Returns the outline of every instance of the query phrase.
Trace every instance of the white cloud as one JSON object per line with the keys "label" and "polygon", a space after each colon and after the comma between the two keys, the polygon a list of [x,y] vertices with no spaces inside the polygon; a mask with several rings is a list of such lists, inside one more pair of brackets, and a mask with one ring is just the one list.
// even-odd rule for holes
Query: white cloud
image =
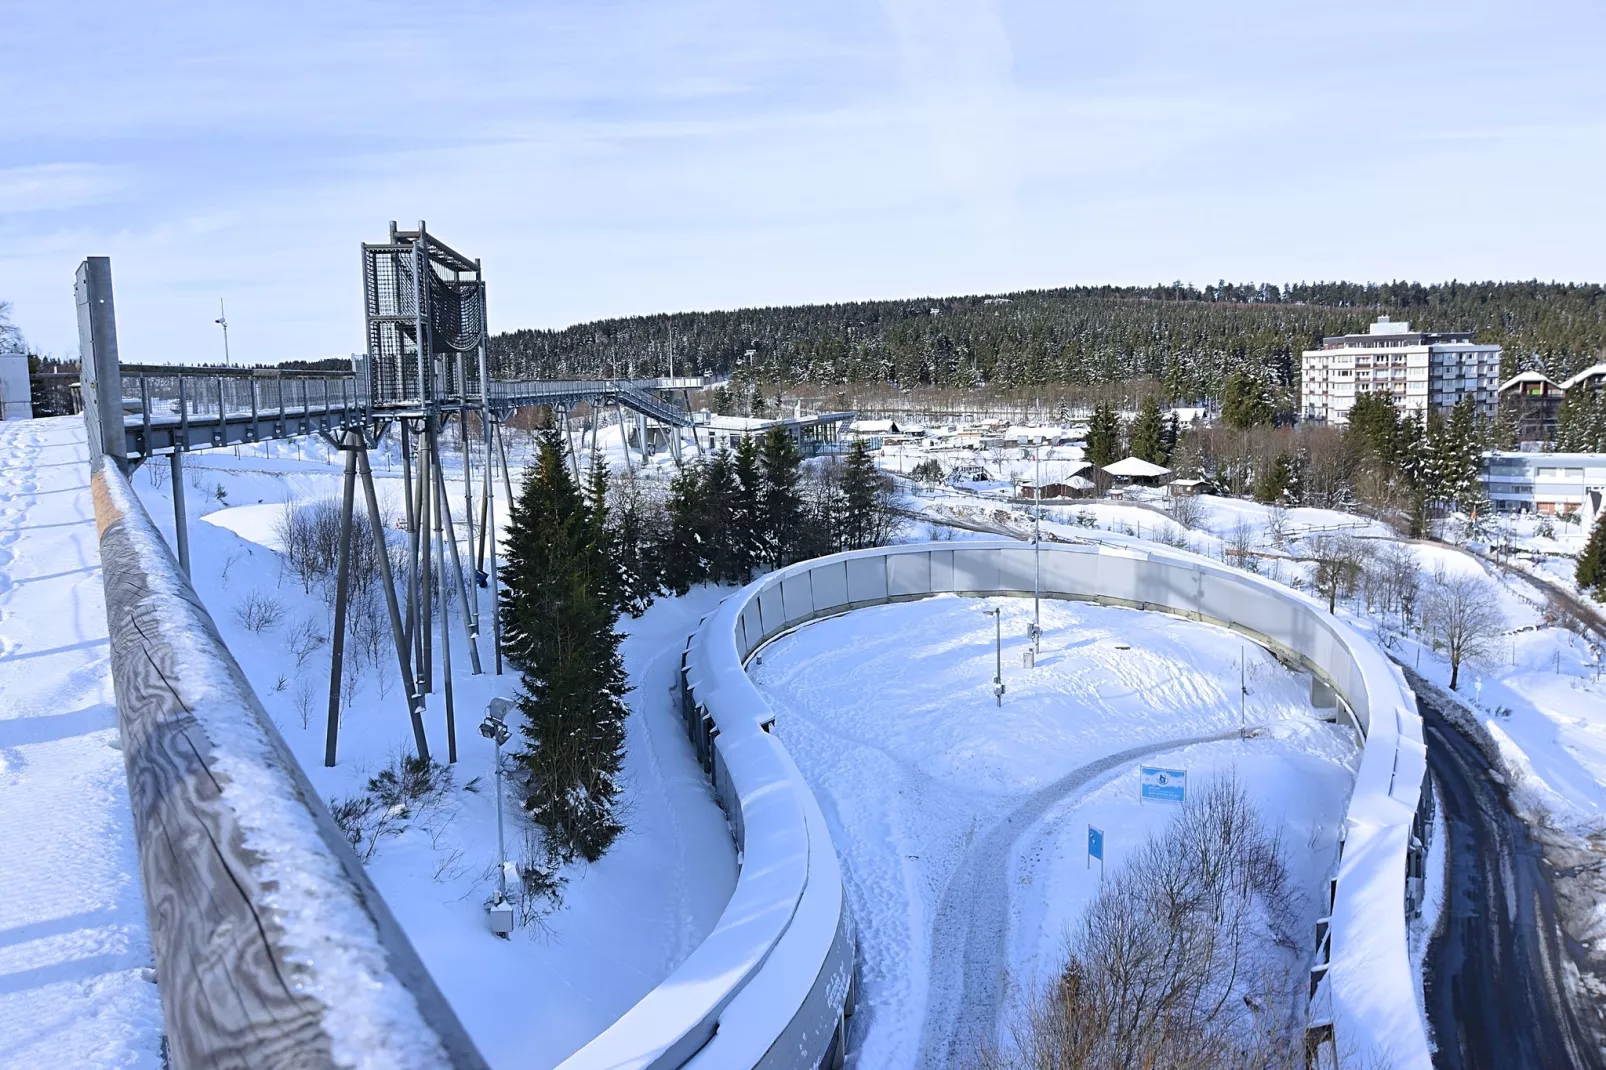
{"label": "white cloud", "polygon": [[84,163],[51,163],[0,169],[0,215],[62,210],[104,203],[128,194],[127,169]]}

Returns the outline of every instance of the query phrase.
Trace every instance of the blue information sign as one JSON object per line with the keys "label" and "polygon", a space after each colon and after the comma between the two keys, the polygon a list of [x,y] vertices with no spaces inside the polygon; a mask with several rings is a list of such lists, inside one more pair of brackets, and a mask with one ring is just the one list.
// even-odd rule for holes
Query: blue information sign
{"label": "blue information sign", "polygon": [[1181,802],[1185,801],[1186,770],[1142,766],[1140,770],[1140,801],[1148,801]]}
{"label": "blue information sign", "polygon": [[1102,862],[1104,858],[1104,832],[1090,825],[1088,825],[1088,853],[1091,858],[1097,858]]}

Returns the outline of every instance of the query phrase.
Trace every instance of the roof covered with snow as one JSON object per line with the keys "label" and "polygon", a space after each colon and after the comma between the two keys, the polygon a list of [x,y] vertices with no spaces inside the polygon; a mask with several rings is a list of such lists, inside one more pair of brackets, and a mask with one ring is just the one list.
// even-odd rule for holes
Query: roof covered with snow
{"label": "roof covered with snow", "polygon": [[1588,379],[1598,377],[1606,377],[1606,363],[1599,363],[1586,368],[1560,383],[1563,389],[1569,390]]}
{"label": "roof covered with snow", "polygon": [[1111,475],[1122,478],[1153,478],[1170,473],[1169,469],[1135,457],[1129,457],[1104,467],[1105,471]]}

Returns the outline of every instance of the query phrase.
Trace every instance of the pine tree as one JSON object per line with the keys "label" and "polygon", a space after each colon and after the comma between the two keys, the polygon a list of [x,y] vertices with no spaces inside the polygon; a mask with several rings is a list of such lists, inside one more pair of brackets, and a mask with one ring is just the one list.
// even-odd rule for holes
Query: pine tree
{"label": "pine tree", "polygon": [[1226,426],[1239,430],[1273,422],[1275,412],[1263,383],[1243,371],[1237,371],[1228,377],[1222,387],[1222,404],[1221,419]]}
{"label": "pine tree", "polygon": [[733,464],[736,487],[734,512],[730,522],[729,536],[736,550],[736,562],[740,572],[738,582],[746,583],[751,579],[753,570],[763,561],[762,512],[761,507],[763,480],[757,439],[745,435],[737,444]]}
{"label": "pine tree", "polygon": [[708,581],[709,565],[702,542],[703,515],[705,510],[706,462],[698,461],[683,468],[671,482],[666,503],[667,531],[659,549],[658,562],[661,576],[666,589],[682,596],[694,585]]}
{"label": "pine tree", "polygon": [[1129,433],[1130,455],[1155,464],[1163,465],[1166,461],[1165,426],[1157,399],[1152,395],[1146,397],[1131,425]]}
{"label": "pine tree", "polygon": [[1576,565],[1575,580],[1580,590],[1593,591],[1596,600],[1606,601],[1606,509],[1602,509]]}
{"label": "pine tree", "polygon": [[528,747],[514,756],[524,771],[524,806],[544,834],[544,849],[551,864],[567,864],[580,857],[593,862],[605,852],[623,828],[614,811],[624,739],[626,678],[619,654],[612,567],[597,539],[598,520],[568,471],[561,435],[550,427],[540,433],[537,461],[527,473],[510,514],[500,610],[507,658],[521,674],[520,708]]}
{"label": "pine tree", "polygon": [[839,474],[842,503],[842,520],[839,544],[842,550],[866,549],[881,544],[888,526],[889,480],[876,467],[861,439],[854,442]]}
{"label": "pine tree", "polygon": [[1121,458],[1121,432],[1119,416],[1110,404],[1101,403],[1094,408],[1091,416],[1085,446],[1085,459],[1095,466],[1104,467]]}
{"label": "pine tree", "polygon": [[1253,487],[1253,496],[1255,501],[1264,504],[1274,504],[1282,501],[1290,491],[1294,482],[1293,467],[1288,454],[1280,454],[1275,460],[1256,480]]}
{"label": "pine tree", "polygon": [[759,501],[760,531],[764,561],[773,568],[790,562],[802,515],[801,500],[798,487],[801,458],[793,441],[784,428],[775,425],[765,434],[760,450],[760,461],[762,476],[762,490]]}

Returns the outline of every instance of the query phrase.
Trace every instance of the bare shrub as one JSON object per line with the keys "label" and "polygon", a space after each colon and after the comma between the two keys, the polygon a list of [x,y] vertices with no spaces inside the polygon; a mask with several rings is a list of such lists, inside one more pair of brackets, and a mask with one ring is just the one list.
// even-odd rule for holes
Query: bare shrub
{"label": "bare shrub", "polygon": [[259,634],[277,626],[284,614],[283,605],[274,597],[258,591],[254,591],[247,594],[236,606],[234,611],[236,620],[240,626],[253,633]]}
{"label": "bare shrub", "polygon": [[1034,998],[1014,1028],[1015,1052],[982,1054],[980,1065],[1051,1070],[1100,1070],[1135,1067],[1232,1067],[1247,1070],[1289,1070],[1303,1066],[1303,1036],[1295,1015],[1301,978],[1295,913],[1279,840],[1265,829],[1239,784],[1229,777],[1204,788],[1178,814],[1166,830],[1152,838],[1104,884],[1072,935],[1068,961],[1056,981]]}
{"label": "bare shrub", "polygon": [[1226,539],[1224,549],[1224,557],[1236,566],[1252,572],[1258,572],[1260,564],[1258,554],[1260,539],[1254,529],[1244,520],[1240,519]]}
{"label": "bare shrub", "polygon": [[[314,582],[334,577],[337,573],[341,544],[341,504],[333,499],[318,499],[304,502],[289,501],[276,523],[275,532],[290,570],[302,581],[304,589],[310,590]],[[364,511],[358,508],[354,512],[351,530],[350,578],[353,590],[366,590],[371,586],[378,570],[376,547],[372,531]]]}
{"label": "bare shrub", "polygon": [[327,641],[317,623],[312,618],[302,618],[290,626],[286,633],[286,647],[295,658],[298,668]]}
{"label": "bare shrub", "polygon": [[310,683],[303,679],[297,686],[294,699],[296,711],[300,717],[301,726],[304,730],[309,727],[313,701],[313,693]]}
{"label": "bare shrub", "polygon": [[1178,495],[1171,498],[1169,505],[1169,510],[1172,520],[1186,528],[1198,528],[1204,519],[1204,508],[1198,497],[1193,495]]}
{"label": "bare shrub", "polygon": [[369,861],[383,838],[402,834],[411,823],[439,809],[448,796],[452,783],[451,769],[435,761],[413,757],[400,757],[369,779],[363,791],[351,797],[329,800],[330,813],[361,860]]}

